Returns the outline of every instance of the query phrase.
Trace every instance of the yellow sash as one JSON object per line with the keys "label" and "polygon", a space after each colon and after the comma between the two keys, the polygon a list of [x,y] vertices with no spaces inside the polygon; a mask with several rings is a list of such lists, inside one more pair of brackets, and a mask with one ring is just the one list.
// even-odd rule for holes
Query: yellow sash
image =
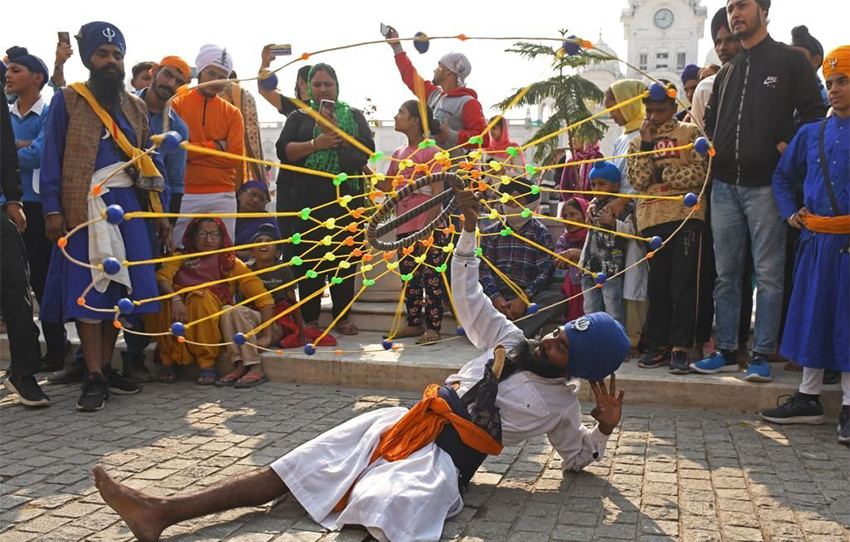
{"label": "yellow sash", "polygon": [[[69,85],[73,90],[83,97],[101,121],[121,150],[132,160],[138,159],[135,163],[139,165],[142,178],[158,184],[164,183],[162,177],[149,155],[144,155],[144,151],[131,145],[123,132],[119,129],[117,124],[108,112],[102,108],[86,85],[80,81]],[[153,212],[162,212],[162,207],[158,192],[163,190],[150,187],[151,182],[145,182],[145,187],[150,196],[151,208]]]}

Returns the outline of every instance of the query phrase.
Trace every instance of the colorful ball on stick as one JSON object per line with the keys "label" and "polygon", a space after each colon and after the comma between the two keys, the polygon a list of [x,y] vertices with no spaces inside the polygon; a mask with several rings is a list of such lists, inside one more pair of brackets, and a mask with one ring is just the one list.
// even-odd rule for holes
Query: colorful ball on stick
{"label": "colorful ball on stick", "polygon": [[310,343],[308,343],[308,344],[304,346],[304,351],[307,355],[311,356],[315,354],[316,353],[316,349],[314,345]]}
{"label": "colorful ball on stick", "polygon": [[121,314],[131,314],[135,307],[131,299],[125,298],[120,298],[117,305]]}
{"label": "colorful ball on stick", "polygon": [[117,204],[112,204],[107,207],[106,212],[106,218],[107,222],[111,224],[116,225],[120,224],[124,219],[125,212],[121,206]]}
{"label": "colorful ball on stick", "polygon": [[456,329],[456,332],[458,336],[465,336],[465,331],[462,326],[458,326]]}
{"label": "colorful ball on stick", "polygon": [[661,247],[661,246],[663,242],[662,238],[659,236],[653,236],[649,241],[649,245],[651,249],[656,250]]}
{"label": "colorful ball on stick", "polygon": [[427,53],[430,45],[430,41],[427,35],[423,32],[417,32],[414,37],[415,37],[414,44],[415,49],[421,54]]}
{"label": "colorful ball on stick", "polygon": [[577,37],[571,34],[568,39],[563,42],[562,47],[564,51],[568,56],[572,56],[576,55],[581,51],[581,47]]}
{"label": "colorful ball on stick", "polygon": [[700,137],[695,140],[694,147],[699,154],[704,155],[709,151],[710,147],[708,140],[704,137]]}
{"label": "colorful ball on stick", "polygon": [[177,132],[172,130],[165,133],[158,148],[163,154],[171,154],[179,148],[183,140],[182,136]]}
{"label": "colorful ball on stick", "polygon": [[599,285],[604,285],[608,278],[606,274],[602,272],[597,273],[597,274],[595,278],[595,282]]}
{"label": "colorful ball on stick", "polygon": [[382,346],[385,350],[389,350],[391,349],[393,345],[392,341],[388,340],[389,339],[384,339],[381,344],[382,344]]}
{"label": "colorful ball on stick", "polygon": [[259,79],[258,83],[260,87],[264,90],[269,91],[274,91],[278,86],[279,81],[277,75],[272,73],[265,77]]}
{"label": "colorful ball on stick", "polygon": [[110,257],[103,260],[102,264],[103,270],[106,274],[110,275],[114,275],[121,271],[121,263],[115,258]]}
{"label": "colorful ball on stick", "polygon": [[240,333],[235,333],[233,337],[233,341],[236,345],[240,346],[245,344],[247,339],[244,333],[238,332]]}
{"label": "colorful ball on stick", "polygon": [[698,202],[698,196],[693,193],[688,193],[683,197],[683,202],[686,207],[691,207],[695,206]]}
{"label": "colorful ball on stick", "polygon": [[180,322],[174,322],[171,326],[171,332],[174,336],[181,337],[185,334],[185,325]]}
{"label": "colorful ball on stick", "polygon": [[536,313],[539,309],[539,305],[536,303],[530,303],[527,308],[527,313],[532,314]]}

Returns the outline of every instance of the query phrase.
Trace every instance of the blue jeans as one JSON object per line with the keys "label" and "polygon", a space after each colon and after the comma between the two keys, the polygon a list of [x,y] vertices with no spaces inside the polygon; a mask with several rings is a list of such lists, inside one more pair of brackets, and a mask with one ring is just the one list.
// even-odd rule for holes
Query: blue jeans
{"label": "blue jeans", "polygon": [[738,330],[742,297],[742,279],[745,265],[746,247],[746,236],[749,231],[757,288],[755,329],[753,354],[769,355],[776,351],[783,301],[786,226],[779,213],[771,187],[747,187],[730,185],[715,179],[712,187],[711,207],[717,277],[714,294],[717,329],[717,345],[719,349],[734,350],[738,348]]}
{"label": "blue jeans", "polygon": [[624,288],[624,276],[621,275],[615,278],[608,279],[602,287],[598,288],[593,277],[587,276],[583,276],[581,280],[581,286],[584,293],[583,297],[584,301],[584,312],[587,314],[595,312],[606,312],[625,327],[626,323],[626,314],[623,296]]}

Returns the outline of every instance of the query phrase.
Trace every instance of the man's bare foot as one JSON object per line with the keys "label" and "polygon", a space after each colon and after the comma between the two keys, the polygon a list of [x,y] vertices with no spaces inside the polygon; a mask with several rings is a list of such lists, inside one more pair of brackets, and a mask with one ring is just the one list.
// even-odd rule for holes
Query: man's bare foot
{"label": "man's bare foot", "polygon": [[628,362],[629,360],[638,358],[641,356],[640,352],[638,348],[634,346],[631,346],[626,361]]}
{"label": "man's bare foot", "polygon": [[440,340],[440,332],[436,330],[432,329],[428,329],[416,340],[417,344],[426,344],[436,342]]}
{"label": "man's bare foot", "polygon": [[139,542],[156,542],[167,525],[162,520],[155,499],[136,490],[123,485],[113,479],[102,466],[96,465],[93,470],[96,486],[105,503],[117,512],[135,536]]}
{"label": "man's bare foot", "polygon": [[801,372],[804,368],[797,363],[793,361],[789,361],[783,366],[783,370],[793,372]]}
{"label": "man's bare foot", "polygon": [[357,335],[359,332],[358,328],[349,320],[347,319],[342,321],[337,324],[336,328],[339,333],[343,335]]}

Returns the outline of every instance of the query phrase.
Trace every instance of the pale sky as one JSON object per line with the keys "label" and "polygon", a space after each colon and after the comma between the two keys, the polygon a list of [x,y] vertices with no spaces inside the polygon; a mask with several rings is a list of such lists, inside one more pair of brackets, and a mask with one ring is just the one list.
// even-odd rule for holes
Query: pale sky
{"label": "pale sky", "polygon": [[[31,5],[17,1],[6,7],[2,35],[2,51],[13,45],[26,46],[52,67],[57,31],[67,31],[73,36],[81,25],[92,20],[105,20],[121,28],[127,42],[126,71],[129,80],[131,66],[141,60],[156,60],[167,55],[180,55],[192,65],[198,50],[204,43],[224,44],[233,55],[237,72],[243,77],[255,76],[259,67],[261,48],[268,43],[291,43],[295,57],[303,52],[382,38],[378,30],[381,22],[395,26],[403,37],[422,31],[431,36],[465,34],[471,36],[557,37],[559,28],[595,42],[601,30],[603,39],[624,59],[627,52],[620,15],[628,0],[538,0],[471,2],[381,0],[362,2],[327,0],[323,2],[262,2],[255,0],[232,2],[156,2],[128,3],[96,0],[73,3],[45,0],[35,4],[37,15],[24,10]],[[523,61],[515,54],[503,52],[512,41],[434,41],[426,54],[418,54],[408,42],[404,46],[421,75],[429,79],[440,55],[453,49],[466,53],[474,66],[467,85],[476,90],[486,111],[515,89],[542,78],[547,65]],[[399,78],[389,46],[384,43],[320,55],[310,60],[330,63],[338,70],[342,100],[362,109],[368,96],[378,107],[377,119],[390,119],[403,101],[412,97]],[[805,23],[827,50],[848,41],[847,22],[850,17],[850,4],[844,0],[811,0],[792,2],[776,0],[770,14],[770,33],[777,40],[789,42],[791,27]],[[687,59],[701,66],[710,47],[709,22],[714,12],[725,4],[720,0],[702,0],[709,13],[698,59]],[[256,93],[256,82],[244,84],[258,98],[260,121],[285,120]],[[65,66],[68,82],[84,79],[87,74],[76,52]],[[281,90],[290,94],[300,62],[278,73]],[[525,111],[512,111],[507,117],[522,118]],[[284,63],[279,59],[271,67]]]}

